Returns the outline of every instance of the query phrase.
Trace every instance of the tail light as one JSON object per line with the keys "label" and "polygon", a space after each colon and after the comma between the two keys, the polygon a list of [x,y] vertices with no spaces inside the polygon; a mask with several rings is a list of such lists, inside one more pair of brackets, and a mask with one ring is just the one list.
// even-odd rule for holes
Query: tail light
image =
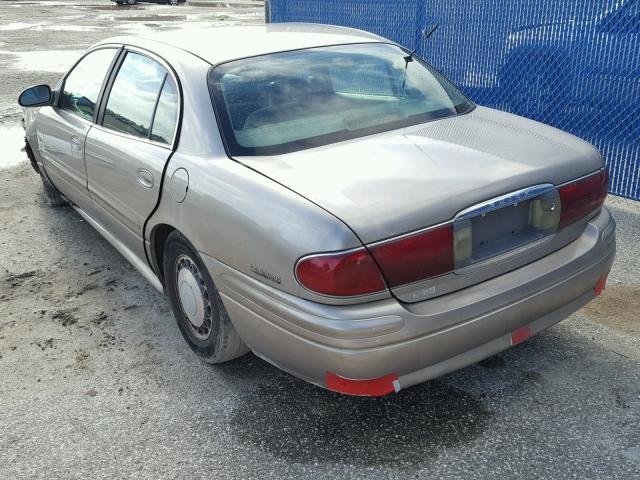
{"label": "tail light", "polygon": [[446,273],[454,269],[454,255],[453,228],[452,223],[444,226],[435,228],[416,234],[370,247],[370,251],[384,273],[387,281],[391,287],[410,283]]}
{"label": "tail light", "polygon": [[382,291],[386,288],[380,272],[375,262],[365,248],[339,253],[313,255],[301,259],[296,266],[296,276],[298,280],[305,288],[319,294],[334,296],[351,296],[367,294]]}
{"label": "tail light", "polygon": [[564,227],[581,219],[593,212],[602,206],[607,195],[609,177],[608,170],[604,169],[599,174],[595,174],[585,178],[568,184],[560,188],[559,191],[561,202],[560,228]]}
{"label": "tail light", "polygon": [[[353,296],[385,291],[385,281],[392,288],[416,282],[448,273],[472,261],[474,229],[469,219],[450,223],[396,239],[371,245],[365,248],[343,252],[308,256],[299,261],[296,267],[296,275],[299,282],[309,290],[323,295],[338,296]],[[601,172],[573,182],[531,199],[528,214],[528,227],[539,234],[547,234],[578,221],[601,207],[606,197],[608,188],[608,171],[604,168]]]}

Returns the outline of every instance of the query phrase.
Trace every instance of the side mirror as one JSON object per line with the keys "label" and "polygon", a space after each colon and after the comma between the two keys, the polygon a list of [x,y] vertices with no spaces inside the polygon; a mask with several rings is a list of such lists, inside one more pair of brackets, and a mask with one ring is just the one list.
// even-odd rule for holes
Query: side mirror
{"label": "side mirror", "polygon": [[37,85],[24,90],[20,95],[18,99],[19,105],[23,107],[31,107],[52,105],[53,101],[53,96],[50,87],[47,85]]}

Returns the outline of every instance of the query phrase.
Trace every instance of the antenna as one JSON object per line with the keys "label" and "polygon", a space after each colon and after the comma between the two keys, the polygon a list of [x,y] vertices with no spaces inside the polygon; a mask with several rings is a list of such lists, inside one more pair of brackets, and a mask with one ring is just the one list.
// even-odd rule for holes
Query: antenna
{"label": "antenna", "polygon": [[[403,57],[405,61],[405,65],[403,83],[402,87],[403,95],[406,95],[405,89],[406,83],[406,73],[409,63],[413,61],[413,57],[418,48],[416,47],[408,55]],[[440,24],[436,24],[426,35],[425,30],[421,30],[425,41],[436,31]]]}
{"label": "antenna", "polygon": [[[438,28],[439,26],[439,24],[436,24],[432,30],[424,36],[424,40],[428,39]],[[424,31],[423,32],[424,34]]]}
{"label": "antenna", "polygon": [[[439,25],[440,24],[436,24],[429,32],[425,34],[425,29],[421,32],[424,36],[424,40],[426,40],[431,37],[434,32],[438,29]],[[416,51],[417,51],[417,47],[412,50],[409,55],[405,56],[404,59],[407,64],[413,61],[413,57]]]}

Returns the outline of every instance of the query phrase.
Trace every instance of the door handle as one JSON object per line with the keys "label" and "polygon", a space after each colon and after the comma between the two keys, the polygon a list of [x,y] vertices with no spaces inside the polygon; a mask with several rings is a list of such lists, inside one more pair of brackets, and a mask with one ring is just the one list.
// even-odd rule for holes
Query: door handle
{"label": "door handle", "polygon": [[137,180],[139,184],[148,189],[152,188],[154,184],[154,179],[152,174],[148,170],[142,169],[137,169]]}

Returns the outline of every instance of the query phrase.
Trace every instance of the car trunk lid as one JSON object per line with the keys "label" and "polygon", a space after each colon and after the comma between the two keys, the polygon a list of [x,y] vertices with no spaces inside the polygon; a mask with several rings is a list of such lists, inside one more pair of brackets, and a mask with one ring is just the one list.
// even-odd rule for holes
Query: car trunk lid
{"label": "car trunk lid", "polygon": [[[558,194],[555,187],[599,169],[602,165],[602,157],[591,145],[554,128],[496,110],[479,107],[469,114],[341,143],[272,157],[241,157],[237,160],[293,190],[340,218],[369,246],[457,219],[474,231],[472,257],[465,263],[456,262],[455,269],[462,270],[480,262],[501,256],[526,244],[545,244],[546,248],[533,248],[534,254],[520,255],[521,261],[531,261],[559,245],[543,241],[547,235],[533,234],[527,227],[532,187],[548,198]],[[430,280],[427,286],[423,282],[391,288],[402,301],[417,301],[448,292],[434,287],[438,282]],[[450,283],[453,288],[461,288],[473,282],[471,274],[468,281]],[[514,192],[528,192],[520,201],[513,199]],[[569,243],[571,236],[558,236],[560,242]],[[501,265],[518,265],[511,259]],[[489,210],[480,212],[487,205]]]}

